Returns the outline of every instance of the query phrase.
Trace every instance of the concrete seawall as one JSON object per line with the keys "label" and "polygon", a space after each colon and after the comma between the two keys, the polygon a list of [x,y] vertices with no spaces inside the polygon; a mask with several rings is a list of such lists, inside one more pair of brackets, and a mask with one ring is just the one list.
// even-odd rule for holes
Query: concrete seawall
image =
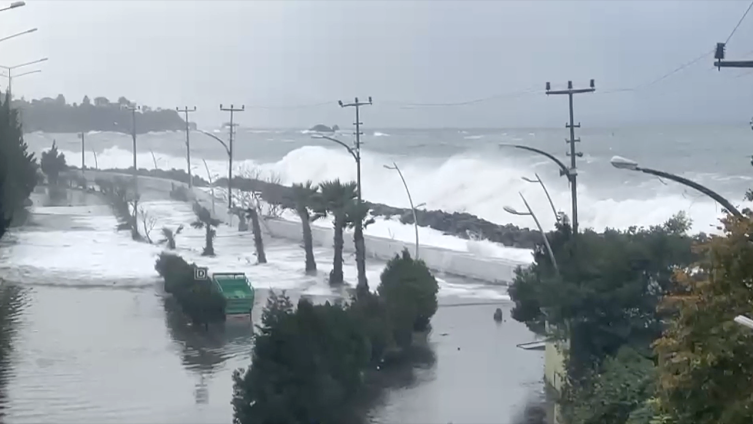
{"label": "concrete seawall", "polygon": [[[488,282],[505,283],[512,281],[515,269],[519,266],[526,266],[527,264],[509,259],[481,257],[468,253],[430,246],[420,245],[420,257],[430,269],[450,274],[464,276]],[[383,260],[388,260],[407,248],[413,255],[416,244],[385,238],[365,235],[367,257]],[[263,228],[272,236],[292,240],[302,244],[302,230],[300,222],[291,221],[275,218],[267,218]],[[138,185],[140,190],[150,190],[165,193],[166,197],[173,185],[187,187],[186,184],[167,179],[139,176]],[[312,226],[313,241],[316,246],[333,246],[333,230],[328,228]],[[91,170],[87,170],[84,175],[91,184],[95,179],[132,178],[129,174],[120,174]],[[232,225],[233,218],[229,213],[223,200],[215,199],[214,215],[220,220]],[[212,210],[212,196],[203,190],[193,189],[193,197],[207,209]],[[355,251],[352,237],[347,232],[344,242],[344,251],[350,253]]]}

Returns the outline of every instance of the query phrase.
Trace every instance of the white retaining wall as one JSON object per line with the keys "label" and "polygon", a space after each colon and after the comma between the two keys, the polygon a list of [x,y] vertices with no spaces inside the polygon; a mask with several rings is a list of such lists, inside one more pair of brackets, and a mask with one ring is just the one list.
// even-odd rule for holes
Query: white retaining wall
{"label": "white retaining wall", "polygon": [[[419,249],[420,258],[433,270],[450,274],[469,277],[488,282],[510,282],[514,277],[514,270],[519,266],[526,266],[527,264],[507,259],[482,257],[463,252],[429,246],[421,245]],[[379,237],[365,235],[367,257],[388,260],[407,248],[412,256],[415,251],[415,243],[411,243]],[[271,218],[266,220],[265,228],[271,236],[293,240],[302,243],[302,228],[300,222]],[[173,185],[188,185],[166,179],[138,176],[138,187],[168,193]],[[333,246],[333,228],[312,226],[313,245],[322,246]],[[215,217],[231,225],[232,219],[223,200],[215,199]],[[130,175],[87,170],[85,174],[88,180],[93,182],[95,178],[131,178]],[[211,211],[212,196],[201,189],[193,189],[194,198]],[[344,251],[351,253],[355,251],[353,240],[347,232],[344,242]]]}

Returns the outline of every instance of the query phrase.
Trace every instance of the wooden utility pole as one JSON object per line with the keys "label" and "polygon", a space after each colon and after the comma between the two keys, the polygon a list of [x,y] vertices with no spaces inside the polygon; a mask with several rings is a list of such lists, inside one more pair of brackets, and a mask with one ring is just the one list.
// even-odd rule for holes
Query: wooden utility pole
{"label": "wooden utility pole", "polygon": [[140,106],[133,104],[122,107],[132,112],[132,132],[133,154],[133,172],[134,190],[137,191],[137,177],[138,173],[137,166],[137,139],[136,116],[136,112],[140,110]]}
{"label": "wooden utility pole", "polygon": [[232,199],[232,193],[231,189],[232,179],[233,148],[234,132],[235,131],[234,126],[234,112],[243,112],[246,106],[242,105],[241,108],[236,108],[231,104],[229,108],[224,108],[222,104],[220,104],[220,110],[230,112],[229,144],[228,153],[229,158],[228,175],[228,208],[233,208]]}
{"label": "wooden utility pole", "polygon": [[595,80],[591,79],[589,88],[574,89],[572,81],[568,81],[568,88],[564,90],[551,90],[550,82],[546,82],[546,95],[567,95],[569,102],[569,124],[564,125],[569,128],[570,138],[565,141],[570,145],[570,149],[567,155],[570,156],[570,168],[568,169],[567,176],[571,186],[572,210],[572,228],[573,234],[578,234],[578,218],[577,195],[577,176],[576,157],[583,157],[583,152],[576,152],[575,143],[580,142],[580,139],[575,137],[575,128],[580,128],[580,122],[576,125],[574,122],[573,94],[589,93],[595,91]]}
{"label": "wooden utility pole", "polygon": [[176,108],[176,111],[184,113],[185,117],[185,121],[186,127],[185,126],[186,136],[186,149],[187,169],[189,184],[189,188],[193,188],[192,179],[191,169],[190,146],[190,139],[189,135],[190,133],[189,112],[194,112],[198,109],[194,106],[192,110],[186,106],[184,109]]}

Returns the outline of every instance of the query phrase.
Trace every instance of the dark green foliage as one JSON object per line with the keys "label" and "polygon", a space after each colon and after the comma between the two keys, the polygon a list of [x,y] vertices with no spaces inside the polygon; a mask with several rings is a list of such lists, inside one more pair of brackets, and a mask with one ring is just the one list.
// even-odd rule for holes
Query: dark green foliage
{"label": "dark green foliage", "polygon": [[334,249],[333,268],[330,273],[329,280],[330,284],[342,284],[344,280],[343,269],[343,264],[344,230],[348,224],[348,210],[356,200],[357,194],[357,185],[353,182],[343,183],[338,180],[326,181],[320,184],[320,194],[314,208],[315,214],[319,216],[324,216],[328,213],[333,216],[334,234]]}
{"label": "dark green foliage", "polygon": [[47,177],[49,185],[58,185],[59,176],[67,168],[64,154],[58,151],[54,140],[52,146],[49,150],[43,152],[40,160],[41,169]]}
{"label": "dark green foliage", "polygon": [[[27,101],[21,100],[13,100],[14,107],[22,109],[24,125],[28,132],[42,131],[50,133],[75,133],[93,131],[105,131],[131,133],[131,126],[132,112],[121,107],[132,103],[123,97],[118,103],[111,103],[104,97],[95,98],[93,103],[87,104],[88,96],[81,105],[67,105],[64,97],[58,96],[57,100],[47,99]],[[185,129],[185,122],[176,111],[171,109],[156,110],[143,106],[138,118],[137,133],[141,134],[154,131],[172,131]]]}
{"label": "dark green foliage", "polygon": [[590,370],[598,370],[603,358],[615,355],[622,346],[629,345],[640,351],[645,351],[662,332],[662,316],[656,313],[658,302],[674,285],[672,275],[674,268],[692,263],[695,257],[691,249],[693,239],[685,234],[690,224],[682,214],[662,225],[644,229],[631,228],[626,231],[606,230],[603,234],[588,230],[578,235],[575,244],[568,224],[562,224],[548,236],[560,268],[561,276],[556,275],[543,246],[539,245],[534,252],[536,262],[529,270],[519,270],[508,292],[515,304],[512,314],[513,318],[527,324],[530,329],[543,335],[545,320],[552,324],[553,336],[563,340],[570,339],[568,368],[570,377],[576,379]]}
{"label": "dark green foliage", "polygon": [[0,107],[0,159],[0,173],[2,180],[2,199],[3,213],[0,217],[0,221],[5,222],[13,217],[15,213],[23,209],[38,181],[37,171],[38,167],[34,154],[28,152],[28,147],[23,138],[23,132],[19,123],[17,110],[11,109],[7,92],[5,100]]}
{"label": "dark green foliage", "polygon": [[225,299],[214,286],[213,282],[209,279],[199,280],[195,279],[196,264],[189,264],[179,256],[162,252],[155,264],[155,269],[164,280],[165,291],[173,295],[180,305],[184,313],[192,320],[195,325],[207,325],[213,322],[223,322],[225,318]]}
{"label": "dark green foliage", "polygon": [[197,219],[190,225],[193,227],[199,229],[205,229],[205,246],[202,255],[205,256],[214,256],[215,254],[213,243],[214,237],[216,236],[216,232],[215,228],[221,223],[218,219],[212,217],[210,211],[196,202],[194,202],[193,209]]}
{"label": "dark green foliage", "polygon": [[438,283],[423,261],[411,259],[409,252],[405,249],[401,255],[397,255],[388,262],[380,277],[380,283],[377,290],[384,302],[393,327],[393,335],[399,346],[403,347],[408,345],[412,340],[412,332],[417,331],[424,331],[428,329],[431,317],[436,313],[438,305],[437,297],[438,289]]}
{"label": "dark green foliage", "polygon": [[383,371],[412,359],[419,352],[409,344],[414,329],[425,330],[429,327],[429,320],[437,308],[437,283],[421,261],[415,261],[406,253],[391,260],[383,275],[378,295],[367,292],[355,298],[348,304],[313,305],[305,300],[300,301],[296,310],[286,295],[271,295],[262,316],[262,324],[255,342],[251,367],[247,371],[239,370],[234,373],[234,424],[358,423],[361,417],[357,406],[367,392],[377,387]]}
{"label": "dark green foliage", "polygon": [[251,423],[266,424],[354,423],[357,417],[348,407],[356,397],[363,385],[363,370],[369,362],[368,342],[344,306],[338,305],[314,305],[302,299],[295,310],[287,297],[272,294],[268,302],[255,341],[251,368],[244,374],[242,370],[234,372],[234,423],[241,424]]}
{"label": "dark green foliage", "polygon": [[606,359],[601,370],[590,375],[581,386],[571,387],[563,394],[562,413],[567,422],[582,424],[625,424],[629,422],[636,424],[649,424],[653,414],[651,410],[647,411],[647,403],[654,393],[655,369],[653,360],[642,355],[629,347],[623,347],[618,351],[617,355]]}
{"label": "dark green foliage", "polygon": [[316,205],[318,191],[318,187],[309,180],[302,184],[293,184],[291,187],[292,200],[294,205],[294,209],[301,220],[302,226],[303,245],[305,252],[305,270],[307,274],[316,274],[317,268],[313,250],[313,240],[311,228],[311,223],[320,217],[320,215],[310,213]]}
{"label": "dark green foliage", "polygon": [[346,220],[348,228],[354,228],[354,242],[356,253],[356,260],[358,276],[357,291],[358,295],[362,295],[369,292],[369,288],[366,275],[365,258],[366,251],[363,230],[369,225],[374,222],[374,218],[369,218],[369,214],[370,210],[368,205],[362,202],[354,201],[346,206]]}

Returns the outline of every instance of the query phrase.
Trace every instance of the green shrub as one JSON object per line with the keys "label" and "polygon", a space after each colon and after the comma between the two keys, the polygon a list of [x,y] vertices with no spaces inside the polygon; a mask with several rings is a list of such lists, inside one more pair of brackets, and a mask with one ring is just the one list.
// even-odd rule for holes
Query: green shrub
{"label": "green shrub", "polygon": [[367,366],[369,357],[367,342],[355,320],[350,318],[346,307],[332,304],[314,305],[306,300],[300,300],[296,309],[284,294],[278,296],[273,293],[268,300],[253,350],[252,367],[246,372],[239,370],[234,373],[234,394],[233,398],[234,422],[240,424],[299,424],[321,423],[334,424],[349,424],[355,422],[354,410],[350,406],[363,386],[362,370]]}
{"label": "green shrub", "polygon": [[399,346],[404,347],[411,343],[413,331],[424,331],[428,330],[431,317],[436,313],[438,306],[437,296],[438,290],[438,283],[422,260],[413,260],[406,249],[388,262],[380,277],[380,283],[377,289],[379,295],[383,300],[392,324],[394,337]]}
{"label": "green shrub", "polygon": [[225,320],[225,299],[216,289],[213,282],[209,279],[199,280],[195,279],[196,264],[189,264],[179,256],[162,252],[155,264],[155,269],[164,280],[165,291],[173,295],[180,305],[184,313],[197,325],[207,325],[213,322],[221,322]]}

